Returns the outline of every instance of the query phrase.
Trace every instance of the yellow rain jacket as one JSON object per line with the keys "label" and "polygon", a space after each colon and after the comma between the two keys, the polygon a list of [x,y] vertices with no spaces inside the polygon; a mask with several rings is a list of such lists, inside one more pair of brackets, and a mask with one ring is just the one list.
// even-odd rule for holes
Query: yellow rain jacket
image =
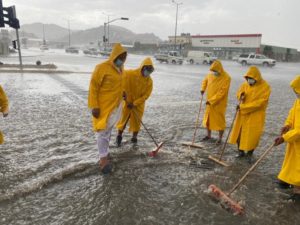
{"label": "yellow rain jacket", "polygon": [[[282,167],[281,171],[278,176],[279,179],[285,182],[296,186],[300,186],[300,99],[296,99],[293,106],[290,111],[286,121],[285,122],[285,126],[290,126],[290,130],[286,133],[283,136],[284,141],[287,142],[286,152],[284,161]],[[291,86],[296,92],[300,94],[300,74],[296,79],[291,82]]]}
{"label": "yellow rain jacket", "polygon": [[222,65],[220,61],[216,59],[209,69],[212,71],[217,71],[219,74],[219,76],[215,76],[214,74],[210,73],[206,76],[202,82],[202,86],[201,91],[207,91],[207,101],[211,104],[206,106],[206,108],[203,120],[203,126],[209,128],[210,130],[214,130],[219,131],[224,130],[226,126],[225,117],[228,95],[231,79],[228,73],[224,70]]}
{"label": "yellow rain jacket", "polygon": [[[8,99],[2,87],[0,85],[0,112],[4,113],[8,113]],[[3,144],[4,142],[4,138],[2,133],[0,130],[0,144]]]}
{"label": "yellow rain jacket", "polygon": [[239,100],[242,93],[245,92],[245,99],[240,105],[240,110],[234,123],[229,142],[230,143],[235,145],[240,137],[240,144],[239,149],[244,151],[248,151],[253,150],[257,147],[259,143],[260,137],[263,131],[265,120],[265,114],[268,103],[269,98],[271,91],[270,87],[266,81],[262,79],[260,72],[255,66],[251,66],[244,77],[249,77],[255,79],[256,83],[252,86],[249,85],[247,81],[243,83],[237,93],[237,99]]}
{"label": "yellow rain jacket", "polygon": [[153,82],[151,76],[145,77],[142,74],[142,68],[145,66],[153,66],[152,60],[150,58],[146,58],[141,64],[139,68],[134,70],[129,70],[125,71],[124,82],[123,81],[124,86],[124,90],[126,94],[127,98],[127,103],[133,103],[134,107],[134,112],[128,108],[125,101],[123,107],[122,117],[117,126],[118,130],[123,130],[126,122],[130,114],[130,121],[129,119],[130,124],[129,131],[132,132],[138,132],[140,129],[141,121],[143,116],[145,105],[145,101],[148,99],[152,92],[153,86]]}
{"label": "yellow rain jacket", "polygon": [[93,123],[93,130],[97,131],[106,129],[107,122],[110,115],[120,104],[122,100],[122,84],[123,68],[119,69],[115,66],[114,61],[117,57],[127,51],[119,44],[116,43],[108,60],[102,63],[97,65],[92,75],[89,88],[88,105],[90,109],[96,108],[100,108],[100,114],[99,118],[92,117]]}

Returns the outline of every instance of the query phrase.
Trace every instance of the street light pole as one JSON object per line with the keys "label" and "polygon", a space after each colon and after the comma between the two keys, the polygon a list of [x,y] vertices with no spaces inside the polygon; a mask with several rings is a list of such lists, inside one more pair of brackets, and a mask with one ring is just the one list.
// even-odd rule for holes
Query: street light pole
{"label": "street light pole", "polygon": [[176,17],[175,26],[175,30],[174,45],[176,50],[176,43],[177,39],[176,41],[177,37],[177,28],[178,14],[178,9],[179,5],[181,5],[184,3],[179,3],[174,0],[172,0],[172,3],[176,4]]}
{"label": "street light pole", "polygon": [[[108,20],[105,24],[104,22],[104,39],[103,37],[104,43],[104,49],[106,52],[106,41],[109,45],[109,24],[115,21],[120,20],[129,20],[129,18],[125,17],[116,18],[111,20],[109,20],[109,16],[107,14],[108,18]],[[106,40],[106,25],[107,27],[107,37],[108,37]]]}
{"label": "street light pole", "polygon": [[70,24],[70,20],[68,20],[68,26],[69,40],[69,48],[71,45],[71,37]]}

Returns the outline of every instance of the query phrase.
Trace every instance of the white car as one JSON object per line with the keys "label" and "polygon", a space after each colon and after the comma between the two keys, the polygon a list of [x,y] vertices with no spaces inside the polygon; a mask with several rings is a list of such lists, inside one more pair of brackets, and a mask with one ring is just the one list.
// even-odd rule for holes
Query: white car
{"label": "white car", "polygon": [[269,58],[263,55],[259,54],[241,54],[238,59],[238,62],[244,66],[247,65],[262,65],[266,67],[268,67],[266,66],[272,67],[276,65],[276,60],[272,59]]}

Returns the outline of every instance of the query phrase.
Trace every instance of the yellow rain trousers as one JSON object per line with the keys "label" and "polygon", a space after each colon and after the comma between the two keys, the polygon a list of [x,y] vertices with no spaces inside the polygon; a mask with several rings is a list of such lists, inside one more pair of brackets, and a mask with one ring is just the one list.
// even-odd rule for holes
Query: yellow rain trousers
{"label": "yellow rain trousers", "polygon": [[[290,126],[290,130],[283,135],[284,141],[287,142],[285,158],[283,163],[282,168],[278,176],[279,179],[285,182],[300,187],[300,99],[297,99],[294,103],[293,107],[290,111],[286,121],[285,122],[285,126]],[[296,79],[292,81],[291,86],[296,92],[300,94],[300,74]]]}
{"label": "yellow rain trousers", "polygon": [[237,115],[231,134],[229,141],[230,143],[235,145],[240,138],[240,143],[239,150],[247,151],[254,150],[258,146],[260,138],[262,134],[264,126],[265,120],[265,114],[268,103],[269,98],[271,91],[270,87],[266,81],[262,79],[260,72],[255,66],[251,66],[248,71],[244,77],[249,77],[255,79],[256,83],[251,87],[247,82],[247,81],[242,84],[237,93],[237,99],[239,100],[242,93],[245,92],[245,99],[240,105],[240,110]]}
{"label": "yellow rain trousers", "polygon": [[218,59],[211,65],[210,70],[215,71],[219,73],[219,76],[215,76],[214,74],[210,73],[206,76],[202,82],[202,86],[201,91],[207,91],[207,100],[210,104],[205,106],[206,108],[203,120],[203,126],[208,128],[210,130],[221,131],[225,129],[226,125],[225,116],[227,104],[228,95],[231,79],[227,72],[223,68],[222,64]]}
{"label": "yellow rain trousers", "polygon": [[[2,87],[0,85],[0,112],[4,113],[8,113],[8,99]],[[4,142],[4,138],[2,133],[0,130],[0,144],[3,144]]]}
{"label": "yellow rain trousers", "polygon": [[96,108],[100,108],[100,115],[97,119],[92,116],[93,123],[93,127],[94,131],[98,131],[106,129],[108,119],[111,113],[121,104],[122,98],[122,84],[123,68],[119,69],[115,66],[114,61],[117,57],[127,51],[119,44],[115,44],[111,54],[108,60],[102,63],[97,65],[92,75],[89,88],[88,105],[90,109]]}
{"label": "yellow rain trousers", "polygon": [[141,64],[139,68],[134,70],[129,70],[125,71],[124,82],[123,80],[125,94],[126,92],[127,100],[126,98],[127,103],[133,103],[134,107],[133,109],[128,109],[126,102],[124,102],[122,114],[122,117],[117,126],[118,130],[123,130],[126,122],[130,115],[129,126],[130,124],[129,131],[132,132],[139,132],[141,124],[140,122],[143,116],[145,105],[145,101],[148,99],[152,92],[153,86],[153,82],[151,77],[144,77],[142,74],[142,68],[145,66],[153,66],[152,60],[150,58],[146,58]]}

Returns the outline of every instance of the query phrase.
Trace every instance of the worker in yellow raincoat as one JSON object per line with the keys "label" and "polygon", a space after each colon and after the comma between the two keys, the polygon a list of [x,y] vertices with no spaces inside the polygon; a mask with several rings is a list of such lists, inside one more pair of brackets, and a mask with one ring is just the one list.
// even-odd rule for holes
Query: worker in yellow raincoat
{"label": "worker in yellow raincoat", "polygon": [[142,119],[144,111],[145,105],[146,100],[148,99],[152,92],[153,87],[153,83],[152,79],[150,75],[154,70],[153,62],[150,58],[146,58],[141,64],[140,67],[134,70],[126,70],[123,82],[125,95],[126,96],[123,107],[122,117],[117,126],[118,130],[118,135],[116,139],[117,146],[120,146],[122,141],[122,134],[125,128],[128,121],[130,126],[129,131],[134,133],[131,139],[131,143],[137,143],[137,136],[140,129]]}
{"label": "worker in yellow raincoat", "polygon": [[207,128],[207,135],[201,140],[206,141],[211,139],[211,130],[219,131],[219,137],[217,141],[217,145],[221,143],[223,134],[226,127],[225,115],[227,106],[227,102],[229,89],[231,81],[231,78],[228,73],[224,70],[222,65],[219,60],[215,60],[210,68],[210,73],[206,76],[202,82],[201,94],[203,95],[207,89],[207,95],[206,108],[203,120],[203,126]]}
{"label": "worker in yellow raincoat", "polygon": [[279,145],[285,142],[287,143],[285,156],[283,164],[280,172],[278,176],[279,180],[285,183],[293,185],[294,189],[293,188],[294,194],[290,198],[291,200],[296,201],[300,201],[300,74],[291,82],[291,86],[296,94],[296,99],[293,106],[290,111],[283,128],[281,130],[281,136],[275,139],[275,146]]}
{"label": "worker in yellow raincoat", "polygon": [[120,118],[122,109],[122,101],[123,93],[122,82],[124,70],[123,66],[127,56],[126,50],[119,44],[115,44],[108,60],[96,66],[91,78],[89,89],[88,106],[92,112],[93,128],[97,135],[97,144],[100,158],[99,163],[100,168],[103,173],[106,174],[111,172],[112,167],[108,159],[109,144],[111,133],[113,128]]}
{"label": "worker in yellow raincoat", "polygon": [[[8,115],[8,99],[2,87],[0,85],[0,111],[3,115],[3,117],[7,117]],[[0,130],[0,144],[3,144],[4,142],[4,138],[2,133]]]}
{"label": "worker in yellow raincoat", "polygon": [[262,135],[265,121],[265,116],[271,89],[267,82],[263,79],[260,72],[257,67],[251,66],[248,70],[244,77],[246,80],[240,87],[237,93],[237,99],[241,102],[237,107],[238,113],[236,118],[234,124],[229,141],[229,143],[238,145],[238,151],[237,157],[240,158],[246,156],[250,162],[251,161],[251,157],[256,147],[258,146],[261,135]]}

